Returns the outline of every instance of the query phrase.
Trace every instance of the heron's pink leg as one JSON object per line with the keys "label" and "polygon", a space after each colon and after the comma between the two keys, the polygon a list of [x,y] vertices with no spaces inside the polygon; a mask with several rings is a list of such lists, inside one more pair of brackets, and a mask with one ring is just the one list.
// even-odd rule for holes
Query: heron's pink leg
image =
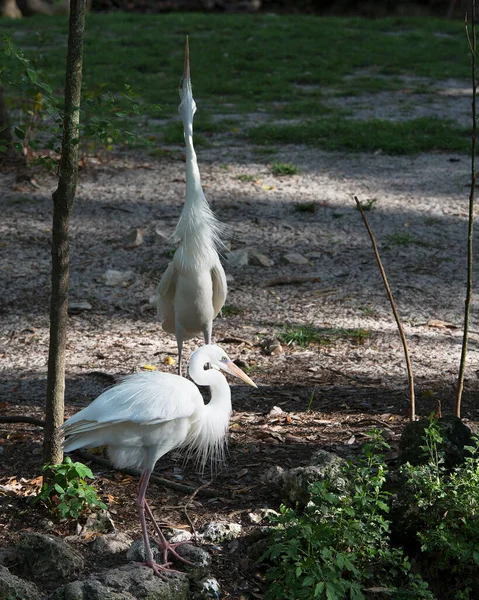
{"label": "heron's pink leg", "polygon": [[140,519],[144,543],[146,558],[145,564],[153,569],[155,574],[164,580],[167,580],[164,573],[179,573],[169,568],[170,563],[165,562],[163,565],[159,565],[154,561],[148,535],[145,514],[145,506],[147,507],[147,511],[149,512],[149,508],[146,502],[145,496],[151,474],[151,470],[145,470],[140,477],[137,499],[137,507]]}
{"label": "heron's pink leg", "polygon": [[184,544],[191,543],[186,541],[172,544],[166,540],[166,539],[155,519],[151,510],[151,509],[145,499],[144,506],[146,511],[151,520],[160,540],[161,546],[163,553],[163,559],[166,564],[169,551],[178,560],[189,566],[196,566],[192,562],[182,557],[177,553],[175,549],[179,546]]}

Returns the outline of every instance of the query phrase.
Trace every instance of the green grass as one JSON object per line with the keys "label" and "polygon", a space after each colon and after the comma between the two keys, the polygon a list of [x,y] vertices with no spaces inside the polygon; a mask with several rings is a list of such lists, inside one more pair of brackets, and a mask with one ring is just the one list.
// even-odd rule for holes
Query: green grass
{"label": "green grass", "polygon": [[[126,115],[124,125],[136,133],[147,132],[157,141],[165,143],[182,143],[182,132],[177,110],[179,101],[177,88],[182,73],[185,36],[190,35],[191,71],[198,111],[195,120],[195,141],[197,145],[210,145],[210,138],[219,133],[246,135],[251,142],[264,144],[303,143],[331,149],[409,153],[432,150],[467,151],[466,133],[452,123],[428,119],[400,122],[344,120],[351,113],[341,108],[341,96],[405,88],[403,76],[425,77],[433,80],[469,77],[470,61],[462,23],[431,19],[389,19],[331,18],[308,16],[235,15],[174,13],[158,15],[120,13],[89,14],[86,26],[84,66],[84,90],[107,91],[119,95],[128,83],[138,94],[138,102],[159,104],[161,108],[144,115]],[[57,93],[62,95],[67,29],[67,17],[34,17],[19,21],[1,20],[2,32],[9,34]],[[242,115],[252,112],[263,114],[266,123],[246,130]],[[7,91],[10,107],[17,106],[22,102],[13,88]],[[338,97],[334,108],[324,103],[325,93]],[[269,116],[295,122],[280,125],[268,123]],[[11,59],[1,53],[0,68],[12,66]],[[412,83],[408,87],[428,93],[432,87]],[[212,119],[220,114],[224,119]]]}
{"label": "green grass", "polygon": [[301,143],[318,147],[325,150],[348,150],[356,152],[369,152],[382,151],[389,154],[410,154],[426,151],[447,151],[468,152],[470,145],[470,133],[468,129],[460,127],[452,122],[430,117],[425,117],[402,122],[393,122],[385,120],[339,120],[327,118],[300,124],[288,124],[282,125],[266,124],[251,128],[246,134],[247,138],[254,143],[270,143],[295,144]]}
{"label": "green grass", "polygon": [[338,339],[348,340],[358,345],[362,345],[369,336],[369,331],[362,329],[328,328],[317,328],[309,324],[305,325],[287,325],[281,330],[276,333],[278,340],[283,343],[289,345],[296,345],[305,348],[311,344],[326,345]]}
{"label": "green grass", "polygon": [[272,164],[271,169],[272,174],[276,176],[289,176],[298,174],[301,172],[299,168],[289,163],[279,163],[277,162]]}
{"label": "green grass", "polygon": [[221,315],[224,317],[233,316],[239,315],[244,313],[244,309],[235,305],[230,305],[226,304],[222,307],[221,311]]}
{"label": "green grass", "polygon": [[237,176],[236,179],[244,183],[250,183],[254,182],[258,180],[258,177],[253,175],[247,174],[241,174]]}

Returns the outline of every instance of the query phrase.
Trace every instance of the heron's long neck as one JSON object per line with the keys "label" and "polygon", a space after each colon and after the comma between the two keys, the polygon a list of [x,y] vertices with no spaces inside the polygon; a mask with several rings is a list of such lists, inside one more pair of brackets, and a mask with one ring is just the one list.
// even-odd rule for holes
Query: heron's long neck
{"label": "heron's long neck", "polygon": [[216,245],[219,239],[219,225],[211,210],[203,193],[197,159],[193,144],[193,124],[192,119],[183,119],[186,154],[186,199],[175,234],[181,241],[183,252],[195,258],[197,262],[210,263],[216,256]]}
{"label": "heron's long neck", "polygon": [[225,377],[218,371],[214,369],[209,369],[205,370],[202,363],[197,364],[191,360],[189,367],[189,373],[194,382],[198,385],[208,386],[210,388],[211,398],[206,408],[215,412],[224,412],[231,413],[232,406],[231,403],[231,392],[230,387]]}
{"label": "heron's long neck", "polygon": [[185,209],[189,202],[190,206],[193,202],[193,201],[201,196],[204,200],[204,196],[202,191],[200,174],[198,166],[196,153],[194,149],[193,140],[193,122],[184,123],[184,133],[186,156],[186,198]]}

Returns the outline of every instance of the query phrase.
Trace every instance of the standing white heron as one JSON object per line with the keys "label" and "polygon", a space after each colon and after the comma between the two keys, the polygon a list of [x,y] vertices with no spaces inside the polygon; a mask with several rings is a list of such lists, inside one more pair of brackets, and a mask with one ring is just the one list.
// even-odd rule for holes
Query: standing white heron
{"label": "standing white heron", "polygon": [[[185,449],[188,457],[193,454],[202,466],[210,459],[219,459],[223,457],[225,440],[232,408],[230,386],[220,370],[240,378],[250,385],[256,387],[253,381],[229,359],[223,349],[215,345],[204,345],[193,353],[189,365],[190,378],[197,384],[211,387],[211,401],[205,405],[197,386],[190,380],[173,374],[158,372],[142,372],[127,377],[117,385],[105,391],[88,406],[67,420],[60,428],[65,436],[64,447],[66,453],[82,447],[90,448],[105,445],[112,463],[119,469],[129,467],[142,469],[136,501],[142,529],[147,564],[161,577],[168,568],[168,552],[184,563],[192,564],[179,556],[175,550],[177,544],[170,544],[165,538],[153,515],[145,497],[150,477],[156,463],[163,455],[174,449]],[[145,512],[149,517],[159,538],[163,557],[163,565],[154,561],[147,531]],[[211,368],[205,369],[207,363]]]}
{"label": "standing white heron", "polygon": [[189,50],[187,37],[185,53],[184,71],[179,90],[181,100],[179,108],[179,113],[183,122],[186,151],[186,200],[173,236],[180,240],[180,244],[159,283],[156,299],[162,326],[166,332],[175,334],[178,347],[178,373],[182,375],[181,368],[183,342],[193,337],[203,334],[206,344],[211,344],[212,322],[225,303],[227,291],[226,277],[218,255],[217,248],[220,243],[219,235],[221,226],[215,217],[203,193],[197,159],[193,144],[193,120],[197,105],[193,99],[190,73]]}

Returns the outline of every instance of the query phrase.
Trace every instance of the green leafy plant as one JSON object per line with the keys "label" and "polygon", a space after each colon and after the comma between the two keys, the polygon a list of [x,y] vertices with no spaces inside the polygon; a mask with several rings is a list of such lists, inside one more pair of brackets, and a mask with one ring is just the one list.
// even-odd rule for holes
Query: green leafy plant
{"label": "green leafy plant", "polygon": [[479,437],[473,437],[473,445],[464,447],[467,453],[463,463],[449,472],[445,466],[444,453],[442,449],[444,441],[435,418],[431,417],[429,426],[425,429],[423,451],[427,461],[424,465],[414,466],[407,464],[402,468],[407,477],[407,486],[400,492],[409,494],[408,503],[413,503],[417,509],[415,513],[417,534],[424,560],[432,564],[437,578],[449,580],[451,575],[455,578],[453,599],[476,599],[479,588],[477,573],[479,566]]}
{"label": "green leafy plant", "polygon": [[413,571],[410,561],[401,550],[391,546],[389,537],[388,494],[384,489],[387,469],[382,451],[389,448],[378,430],[371,431],[371,442],[365,445],[359,464],[347,464],[342,472],[348,481],[346,490],[340,490],[328,481],[316,483],[311,487],[312,497],[304,513],[283,506],[268,547],[261,560],[268,563],[266,578],[268,586],[265,596],[266,600],[304,600],[314,598],[320,600],[362,600],[368,597],[365,592],[376,591],[393,598],[434,599],[425,581]]}
{"label": "green leafy plant", "polygon": [[[5,56],[10,57],[9,68],[5,67],[0,70],[0,82],[19,91],[20,97],[17,101],[20,111],[17,125],[12,129],[16,140],[13,145],[17,151],[23,153],[31,164],[39,164],[50,170],[57,169],[57,158],[60,153],[63,117],[62,103],[55,93],[52,86],[43,79],[43,75],[21,50],[14,45],[9,37],[4,35],[2,39]],[[131,144],[134,142],[149,146],[150,141],[125,129],[123,125],[127,117],[137,116],[159,110],[158,105],[142,105],[130,85],[125,84],[122,92],[116,95],[105,91],[103,85],[84,92],[81,107],[80,134],[81,146],[83,156],[101,149],[112,150],[115,143]],[[0,139],[0,150],[6,150]]]}
{"label": "green leafy plant", "polygon": [[271,167],[272,174],[276,176],[289,176],[298,174],[301,172],[299,168],[289,163],[277,163],[273,163]]}
{"label": "green leafy plant", "polygon": [[81,513],[97,508],[106,510],[107,506],[100,500],[95,489],[87,483],[85,479],[94,479],[93,474],[89,467],[79,462],[74,462],[67,456],[62,464],[54,465],[44,465],[43,472],[48,474],[48,480],[43,483],[42,490],[35,500],[44,502],[56,514],[63,518],[78,518]]}

